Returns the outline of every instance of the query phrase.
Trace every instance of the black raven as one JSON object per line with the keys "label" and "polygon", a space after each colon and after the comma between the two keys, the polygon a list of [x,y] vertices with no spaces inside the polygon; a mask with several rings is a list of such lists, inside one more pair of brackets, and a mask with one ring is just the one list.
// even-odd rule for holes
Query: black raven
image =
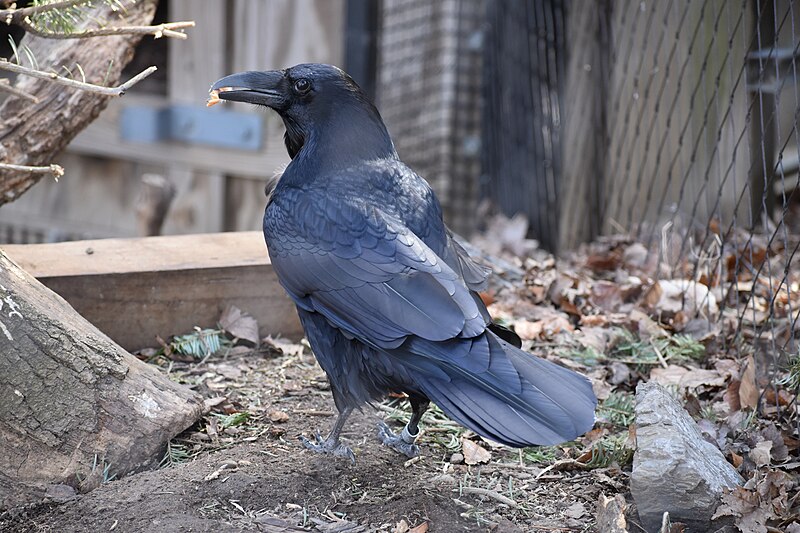
{"label": "black raven", "polygon": [[266,106],[279,113],[286,127],[285,142],[291,160],[276,185],[265,210],[263,230],[275,272],[294,303],[315,356],[328,377],[339,415],[328,438],[302,439],[306,448],[354,459],[353,452],[338,439],[351,410],[399,391],[408,395],[414,414],[399,436],[382,423],[378,435],[384,443],[409,456],[417,455],[418,422],[432,400],[451,418],[484,437],[514,447],[555,444],[575,438],[593,427],[596,400],[589,381],[583,376],[525,352],[501,339],[477,293],[485,286],[488,270],[472,261],[445,226],[439,202],[427,182],[400,160],[380,115],[354,81],[338,67],[320,64],[302,64],[284,70],[236,73],[212,84],[209,105],[221,99]]}

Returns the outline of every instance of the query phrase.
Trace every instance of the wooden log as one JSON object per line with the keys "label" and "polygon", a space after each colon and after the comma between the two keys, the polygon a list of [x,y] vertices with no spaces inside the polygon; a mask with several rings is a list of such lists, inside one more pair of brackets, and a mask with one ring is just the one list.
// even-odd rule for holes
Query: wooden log
{"label": "wooden log", "polygon": [[189,389],[171,381],[156,370],[127,353],[72,309],[67,302],[38,282],[0,251],[0,451],[0,509],[38,501],[46,494],[91,490],[105,480],[148,467],[161,460],[167,441],[198,419],[202,411],[202,399]]}
{"label": "wooden log", "polygon": [[[49,165],[57,154],[104,109],[110,98],[99,94],[72,89],[37,78],[21,77],[16,86],[19,90],[38,97],[37,104],[16,96],[8,97],[0,107],[0,161],[29,166]],[[50,39],[27,35],[24,42],[31,50],[43,70],[58,70],[61,64],[70,68],[80,64],[87,82],[104,85],[116,85],[124,68],[132,57],[141,36],[122,35],[76,41],[72,39]],[[87,18],[93,20],[106,20],[115,25],[148,25],[154,16],[157,0],[144,0],[136,3],[127,3],[124,11],[112,2],[97,2]],[[16,199],[40,179],[42,174],[6,171],[0,178],[0,205]]]}
{"label": "wooden log", "polygon": [[233,232],[225,233],[121,239],[108,239],[47,244],[5,246],[5,252],[23,268],[65,299],[82,315],[124,348],[131,350],[158,345],[154,338],[189,332],[194,326],[214,327],[226,305],[234,305],[258,319],[261,336],[279,334],[296,340],[303,334],[294,306],[280,285],[270,263],[261,232]]}

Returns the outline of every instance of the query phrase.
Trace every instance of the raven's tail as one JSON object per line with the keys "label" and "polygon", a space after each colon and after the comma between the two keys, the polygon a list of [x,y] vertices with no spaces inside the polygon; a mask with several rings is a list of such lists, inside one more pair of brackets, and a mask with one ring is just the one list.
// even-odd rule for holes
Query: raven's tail
{"label": "raven's tail", "polygon": [[[482,436],[510,446],[551,445],[571,440],[591,429],[595,419],[594,412],[597,402],[590,381],[584,376],[516,348],[487,331],[478,342],[474,342],[465,358],[460,361],[438,359],[437,365],[448,377],[425,372],[414,376],[422,392],[442,409],[449,417]],[[475,368],[476,361],[489,361],[484,371]]]}

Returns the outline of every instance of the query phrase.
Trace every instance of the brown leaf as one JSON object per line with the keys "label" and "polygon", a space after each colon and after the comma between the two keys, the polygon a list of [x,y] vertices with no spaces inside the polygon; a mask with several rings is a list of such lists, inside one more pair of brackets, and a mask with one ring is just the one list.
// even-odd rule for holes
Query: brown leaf
{"label": "brown leaf", "polygon": [[256,319],[232,305],[229,305],[223,312],[219,320],[220,325],[227,333],[236,338],[247,341],[252,344],[257,346],[259,343],[258,324]]}
{"label": "brown leaf", "polygon": [[725,379],[714,370],[691,368],[691,369],[675,365],[670,365],[666,368],[654,368],[651,370],[650,379],[658,382],[666,386],[675,385],[681,388],[692,389],[703,386],[712,387],[723,387],[725,384]]}
{"label": "brown leaf", "polygon": [[771,461],[771,456],[770,452],[773,444],[771,440],[762,440],[747,454],[753,462],[759,467],[769,465]]}
{"label": "brown leaf", "polygon": [[395,527],[391,530],[391,533],[407,533],[409,532],[409,528],[408,524],[405,519],[402,519],[401,521],[397,523]]}
{"label": "brown leaf", "polygon": [[491,458],[491,453],[482,447],[470,440],[466,439],[462,439],[462,452],[464,456],[464,462],[468,465],[473,465],[481,463],[487,463]]}
{"label": "brown leaf", "polygon": [[622,255],[621,250],[616,249],[590,254],[586,259],[586,267],[597,272],[616,270],[621,265],[622,259]]}
{"label": "brown leaf", "polygon": [[726,391],[723,395],[723,398],[726,402],[731,413],[741,410],[741,405],[739,393],[741,382],[738,380],[734,380],[729,383]]}
{"label": "brown leaf", "polygon": [[619,285],[610,281],[598,280],[592,285],[590,299],[592,304],[604,311],[609,312],[614,310],[622,303],[621,290]]}
{"label": "brown leaf", "polygon": [[281,423],[285,422],[289,420],[289,415],[285,412],[277,409],[269,412],[268,416],[271,421],[275,423]]}
{"label": "brown leaf", "polygon": [[759,392],[756,382],[756,375],[754,358],[752,354],[747,357],[745,364],[745,368],[741,378],[741,383],[739,387],[739,399],[740,403],[743,408],[756,409],[758,404]]}
{"label": "brown leaf", "polygon": [[284,338],[274,338],[270,336],[263,338],[262,340],[265,344],[283,354],[291,356],[299,356],[303,354],[304,348],[302,344],[298,343],[294,343]]}
{"label": "brown leaf", "polygon": [[761,430],[761,435],[766,439],[772,442],[772,446],[770,452],[772,457],[775,461],[782,462],[788,459],[788,448],[783,439],[781,432],[772,423]]}
{"label": "brown leaf", "polygon": [[675,279],[671,280],[659,280],[646,292],[644,300],[648,307],[655,313],[671,316],[683,311],[685,315],[684,319],[685,323],[696,314],[704,316],[715,316],[719,309],[716,298],[705,285],[691,280]]}
{"label": "brown leaf", "polygon": [[557,305],[565,312],[571,315],[579,317],[581,316],[581,313],[577,306],[565,295],[563,295]]}
{"label": "brown leaf", "polygon": [[787,392],[782,389],[778,390],[776,395],[775,388],[770,387],[765,390],[764,397],[765,402],[770,405],[774,405],[787,406],[791,404],[794,398]]}
{"label": "brown leaf", "polygon": [[423,522],[411,529],[410,529],[408,533],[427,533],[429,528],[429,523],[427,522]]}
{"label": "brown leaf", "polygon": [[732,451],[730,451],[731,457],[731,463],[732,463],[734,467],[738,469],[742,464],[744,459],[741,455],[739,455]]}
{"label": "brown leaf", "polygon": [[588,327],[603,327],[607,325],[609,321],[607,315],[583,315],[580,319],[580,325]]}

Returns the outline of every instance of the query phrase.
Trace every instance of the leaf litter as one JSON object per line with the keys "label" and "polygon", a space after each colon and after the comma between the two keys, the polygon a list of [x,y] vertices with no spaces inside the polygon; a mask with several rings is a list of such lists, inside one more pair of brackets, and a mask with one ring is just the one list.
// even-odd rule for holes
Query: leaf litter
{"label": "leaf litter", "polygon": [[[600,239],[559,260],[526,238],[520,220],[510,220],[473,241],[477,248],[490,249],[495,274],[483,298],[496,320],[517,331],[530,352],[588,375],[600,400],[595,429],[571,443],[514,450],[483,439],[451,421],[435,406],[422,418],[421,458],[410,462],[377,444],[374,434],[375,415],[367,408],[344,434],[358,456],[356,465],[333,464],[302,449],[296,437],[328,431],[335,412],[329,387],[306,342],[258,336],[258,323],[243,310],[226,308],[216,329],[200,329],[160,342],[161,348],[140,351],[139,357],[205,396],[206,416],[171,442],[158,470],[109,483],[84,498],[101,498],[103,493],[147,475],[158,476],[167,493],[186,484],[194,491],[193,507],[181,512],[238,529],[254,524],[269,531],[441,531],[453,523],[465,530],[502,531],[592,531],[607,520],[636,529],[637,517],[627,486],[635,444],[634,389],[640,381],[656,380],[667,386],[684,404],[703,432],[748,482],[725,496],[716,514],[744,533],[787,529],[799,519],[800,436],[797,430],[797,389],[800,382],[800,354],[788,354],[777,367],[766,365],[764,338],[792,333],[788,327],[800,307],[800,286],[773,292],[752,274],[755,269],[733,269],[744,256],[766,262],[766,243],[741,243],[728,252],[719,271],[695,274],[688,261],[668,274],[643,244],[621,236]],[[379,403],[377,413],[399,430],[411,414],[402,396]],[[86,521],[86,506],[58,511],[59,519],[72,512]],[[55,520],[54,510],[33,517],[40,524]],[[740,318],[736,307],[746,301],[750,311]],[[138,509],[137,520],[144,520],[147,514]]]}

